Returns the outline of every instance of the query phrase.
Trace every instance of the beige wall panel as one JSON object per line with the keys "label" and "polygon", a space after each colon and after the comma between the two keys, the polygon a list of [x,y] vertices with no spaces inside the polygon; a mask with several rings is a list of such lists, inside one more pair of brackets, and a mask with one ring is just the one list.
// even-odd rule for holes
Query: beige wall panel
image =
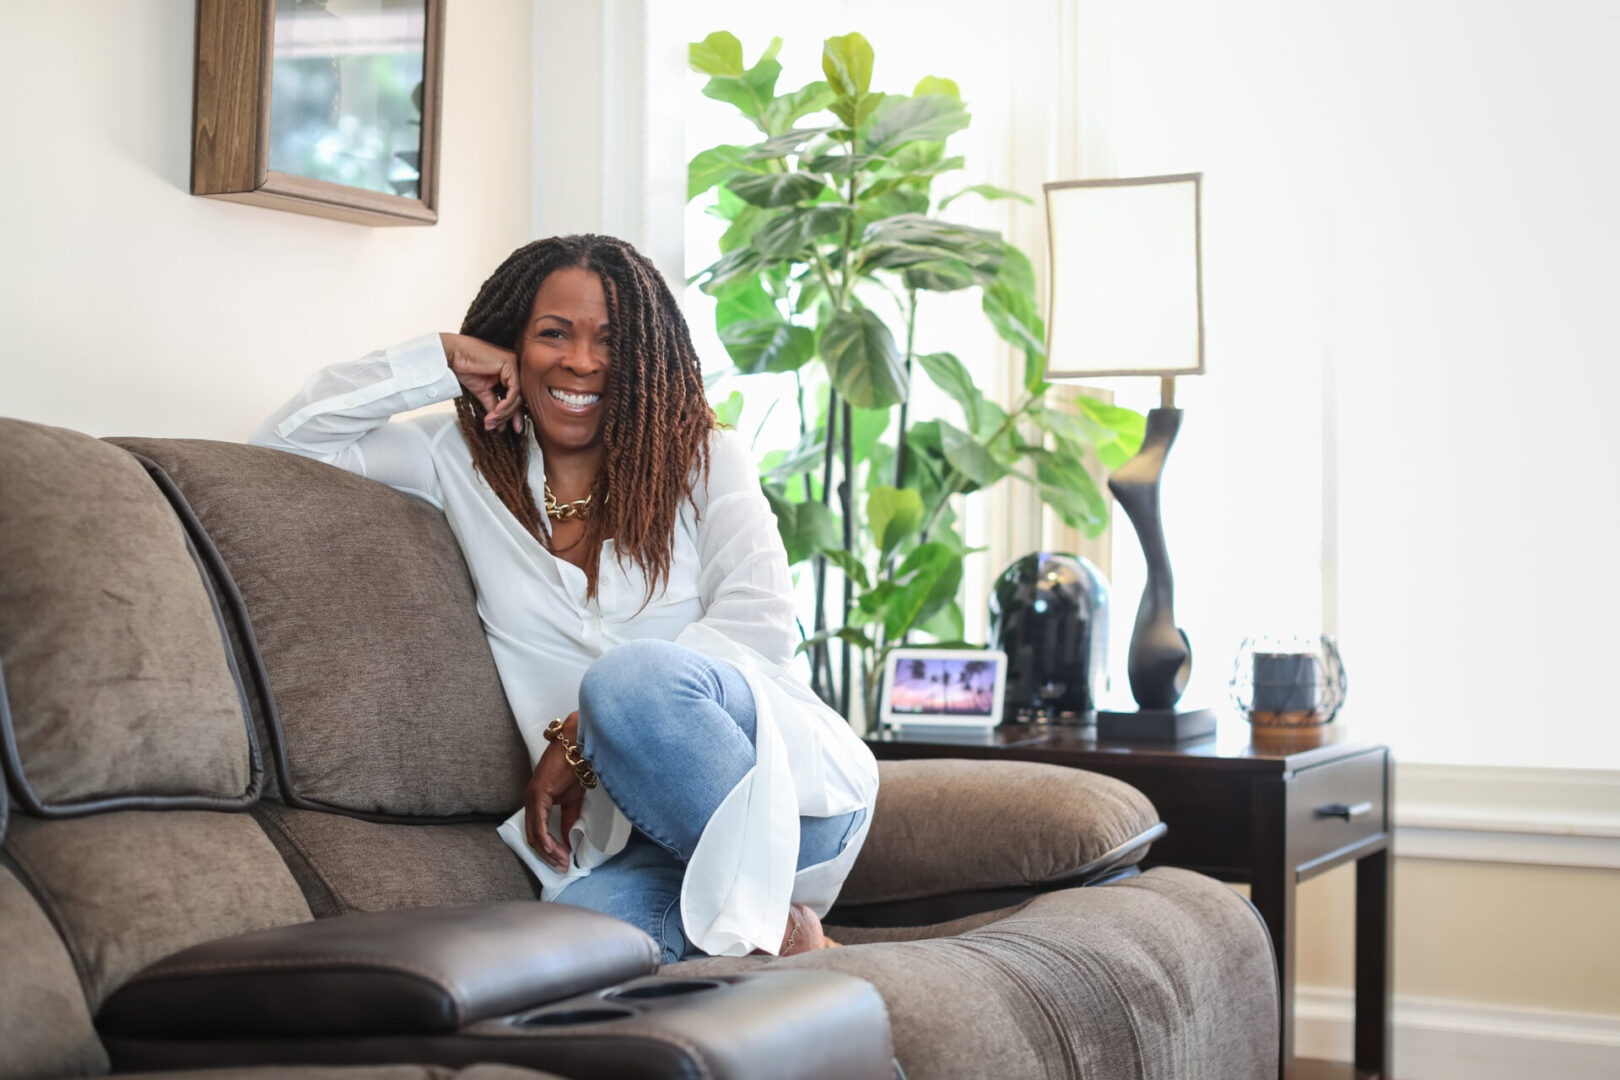
{"label": "beige wall panel", "polygon": [[[1395,878],[1395,994],[1470,1002],[1474,1004],[1620,1015],[1620,980],[1614,976],[1615,958],[1620,956],[1620,873],[1611,870],[1397,858]],[[1350,988],[1353,968],[1354,871],[1346,866],[1305,884],[1300,891],[1298,977],[1301,986]]]}

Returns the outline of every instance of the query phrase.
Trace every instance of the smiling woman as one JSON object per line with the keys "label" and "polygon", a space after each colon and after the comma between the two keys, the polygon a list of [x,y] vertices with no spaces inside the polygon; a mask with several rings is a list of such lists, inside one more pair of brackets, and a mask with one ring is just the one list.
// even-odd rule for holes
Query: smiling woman
{"label": "smiling woman", "polygon": [[[799,638],[785,553],[748,449],[734,433],[716,428],[685,321],[661,275],[630,245],[605,236],[541,240],[515,251],[483,284],[458,334],[432,334],[321,372],[257,431],[252,441],[327,461],[418,496],[444,511],[467,559],[496,666],[534,767],[522,810],[500,827],[501,835],[541,880],[543,897],[604,911],[647,929],[671,961],[693,954],[797,953],[826,944],[820,926],[863,842],[878,783],[872,753],[790,668]],[[457,410],[391,421],[395,414],[453,397]]]}

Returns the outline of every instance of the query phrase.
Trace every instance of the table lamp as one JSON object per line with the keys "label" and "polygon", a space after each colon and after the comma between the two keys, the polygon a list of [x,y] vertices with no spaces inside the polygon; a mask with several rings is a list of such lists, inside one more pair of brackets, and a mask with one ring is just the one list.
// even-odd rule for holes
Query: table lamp
{"label": "table lamp", "polygon": [[1044,184],[1051,251],[1048,317],[1049,380],[1123,376],[1158,376],[1162,403],[1148,412],[1141,451],[1114,471],[1107,485],[1135,528],[1145,559],[1148,578],[1133,629],[1128,657],[1128,680],[1137,711],[1098,711],[1098,740],[1181,741],[1212,734],[1217,719],[1213,710],[1177,707],[1191,674],[1192,652],[1186,633],[1174,624],[1172,575],[1160,514],[1160,480],[1183,415],[1174,405],[1175,377],[1204,372],[1200,224],[1201,174],[1056,182]]}

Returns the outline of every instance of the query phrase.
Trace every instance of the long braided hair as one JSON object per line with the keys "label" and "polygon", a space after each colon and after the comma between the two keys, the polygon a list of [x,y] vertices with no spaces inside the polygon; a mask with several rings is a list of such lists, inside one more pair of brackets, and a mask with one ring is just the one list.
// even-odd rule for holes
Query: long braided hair
{"label": "long braided hair", "polygon": [[[460,332],[517,352],[540,284],[556,270],[575,267],[596,273],[602,282],[612,333],[612,359],[607,378],[608,410],[602,420],[603,456],[591,491],[593,512],[585,519],[587,597],[596,596],[602,543],[612,537],[619,560],[630,559],[646,576],[649,602],[668,580],[675,519],[681,503],[690,496],[698,465],[706,481],[708,469],[708,439],[717,422],[705,398],[699,362],[685,319],[660,272],[629,244],[616,238],[589,234],[537,240],[513,252],[482,285],[462,324]],[[528,441],[505,425],[495,432],[483,429],[485,409],[473,394],[465,391],[455,400],[460,430],[472,453],[473,465],[516,519],[543,544],[550,547],[550,527],[527,481]]]}

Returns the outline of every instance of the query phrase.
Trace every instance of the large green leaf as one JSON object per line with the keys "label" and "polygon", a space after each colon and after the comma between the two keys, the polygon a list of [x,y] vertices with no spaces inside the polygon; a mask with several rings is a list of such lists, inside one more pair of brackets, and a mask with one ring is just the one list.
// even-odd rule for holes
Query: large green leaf
{"label": "large green leaf", "polygon": [[785,453],[764,475],[773,480],[785,481],[809,471],[820,469],[823,465],[825,450],[825,429],[819,426],[806,432],[795,447]]}
{"label": "large green leaf", "polygon": [[929,218],[921,213],[904,213],[873,222],[863,233],[861,269],[896,269],[943,259],[954,259],[989,274],[998,271],[1004,259],[1002,240],[997,232]]}
{"label": "large green leaf", "polygon": [[1099,536],[1108,523],[1107,504],[1089,473],[1077,462],[1055,455],[1041,455],[1036,459],[1036,482],[1041,497],[1066,523],[1092,537]]}
{"label": "large green leaf", "polygon": [[988,184],[976,184],[964,188],[941,200],[938,208],[942,213],[950,203],[965,195],[974,194],[987,199],[1016,199],[1027,204],[1033,204],[1033,199],[1022,193]]}
{"label": "large green leaf", "polygon": [[957,291],[980,283],[980,278],[973,268],[963,261],[955,259],[936,259],[911,264],[902,271],[902,279],[906,288],[942,292]]}
{"label": "large green leaf", "polygon": [[837,519],[826,505],[818,502],[789,502],[780,491],[767,484],[763,486],[763,490],[777,517],[779,533],[786,549],[789,566],[804,561],[819,551],[839,548],[841,544],[841,530]]}
{"label": "large green leaf", "polygon": [[933,93],[901,100],[883,112],[866,134],[866,149],[880,153],[891,151],[906,143],[917,141],[941,141],[951,134],[968,126],[971,118],[959,101],[943,94]]}
{"label": "large green leaf", "polygon": [[926,76],[916,84],[913,93],[914,97],[930,94],[941,94],[956,100],[961,101],[960,90],[957,83],[952,79],[930,76]]}
{"label": "large green leaf", "polygon": [[836,233],[842,230],[852,211],[846,204],[824,203],[808,207],[790,210],[774,217],[754,234],[751,242],[757,249],[774,258],[785,258],[795,255],[811,244],[816,237]]}
{"label": "large green leaf", "polygon": [[1046,362],[1045,331],[1034,296],[1034,274],[1029,259],[1012,244],[1003,245],[1003,261],[993,282],[984,288],[981,308],[1000,336],[1026,353],[1025,388],[1033,391],[1043,382]]}
{"label": "large green leaf", "polygon": [[941,352],[919,356],[917,360],[932,382],[947,394],[962,407],[969,429],[976,432],[980,429],[980,416],[984,400],[984,396],[961,361],[951,353]]}
{"label": "large green leaf", "polygon": [[800,166],[807,171],[829,175],[839,178],[848,177],[851,172],[867,169],[876,164],[886,163],[887,159],[880,155],[863,153],[852,155],[840,152],[828,152],[803,160]]}
{"label": "large green leaf", "polygon": [[770,137],[760,143],[744,148],[746,157],[752,161],[782,158],[797,152],[809,141],[834,129],[830,126],[813,128],[795,128]]}
{"label": "large green leaf", "polygon": [[854,553],[839,549],[822,552],[829,562],[836,566],[862,589],[867,590],[871,588],[869,575],[866,568]]}
{"label": "large green leaf", "polygon": [[[1100,432],[1095,444],[1101,461],[1110,470],[1117,468],[1139,451],[1145,434],[1145,417],[1133,410],[1105,403],[1081,394],[1075,401],[1080,412],[1095,424]],[[1101,433],[1111,434],[1111,439]]]}
{"label": "large green leaf", "polygon": [[880,92],[867,92],[851,98],[839,97],[828,108],[849,130],[857,131],[866,124],[880,108],[887,96]]}
{"label": "large green leaf", "polygon": [[905,401],[907,394],[907,377],[892,334],[884,323],[868,309],[837,312],[822,330],[820,350],[834,387],[854,406],[869,409],[884,408]]}
{"label": "large green leaf", "polygon": [[884,606],[883,619],[885,631],[889,639],[897,639],[953,601],[961,584],[963,569],[963,556],[945,543],[929,542],[920,545],[907,555],[894,577],[897,587]]}
{"label": "large green leaf", "polygon": [[713,294],[732,282],[760,273],[766,266],[765,257],[750,245],[733,249],[699,274],[703,281],[701,286],[705,292]]}
{"label": "large green leaf", "polygon": [[874,52],[869,42],[858,32],[827,38],[824,43],[822,66],[829,85],[840,97],[848,98],[865,93],[870,89],[874,60]]}
{"label": "large green leaf", "polygon": [[943,642],[960,641],[964,636],[965,621],[961,606],[953,599],[927,619],[918,620],[915,629],[931,635]]}
{"label": "large green leaf", "polygon": [[714,292],[716,299],[715,323],[717,332],[734,323],[751,320],[780,320],[780,312],[757,276],[737,280]]}
{"label": "large green leaf", "polygon": [[741,44],[735,36],[726,31],[717,31],[710,34],[701,42],[691,43],[689,47],[689,63],[693,70],[713,76],[740,76],[743,72],[743,56]]}
{"label": "large green leaf", "polygon": [[738,176],[726,183],[726,188],[752,205],[769,208],[787,206],[813,198],[827,188],[819,177],[797,172]]}
{"label": "large green leaf", "polygon": [[740,391],[732,391],[725,400],[713,406],[717,422],[725,427],[734,429],[744,406],[744,398]]}
{"label": "large green leaf", "polygon": [[927,505],[935,505],[943,498],[946,481],[953,471],[943,452],[940,421],[930,420],[913,423],[905,433],[907,449],[904,481],[906,486],[920,491]]}
{"label": "large green leaf", "polygon": [[815,81],[797,90],[779,96],[767,106],[765,116],[769,133],[785,132],[793,123],[804,116],[826,109],[836,99],[836,94],[825,81]]}
{"label": "large green leaf", "polygon": [[868,459],[892,420],[892,411],[888,408],[874,409],[852,408],[850,414],[853,464],[858,465]]}
{"label": "large green leaf", "polygon": [[1032,262],[1022,250],[1009,243],[1004,245],[1003,258],[998,274],[998,281],[1020,292],[1033,297],[1036,286],[1036,281]]}
{"label": "large green leaf", "polygon": [[713,75],[703,89],[705,96],[732,104],[760,129],[768,134],[766,116],[769,105],[775,100],[774,88],[782,66],[775,60],[767,57],[739,75]]}
{"label": "large green leaf", "polygon": [[731,219],[731,224],[720,239],[719,248],[722,253],[728,253],[751,242],[753,234],[771,218],[769,212],[763,208],[746,204],[726,188],[720,187],[721,203],[732,203],[741,206]]}
{"label": "large green leaf", "polygon": [[945,422],[939,422],[942,449],[947,460],[976,487],[983,487],[994,483],[1006,474],[1006,470],[974,436]]}
{"label": "large green leaf", "polygon": [[796,651],[801,653],[836,639],[866,651],[875,648],[875,643],[865,634],[851,625],[834,630],[827,630],[807,638],[800,643]]}
{"label": "large green leaf", "polygon": [[898,545],[917,531],[926,512],[921,496],[917,491],[884,485],[873,490],[867,500],[867,518],[872,537],[879,549],[881,559],[886,560]]}
{"label": "large green leaf", "polygon": [[719,336],[737,369],[747,374],[794,371],[801,367],[814,355],[815,335],[811,329],[777,319],[745,320],[732,323],[720,329]]}
{"label": "large green leaf", "polygon": [[746,161],[743,148],[732,145],[720,145],[701,152],[692,159],[688,167],[688,201],[741,173],[756,171],[750,162]]}
{"label": "large green leaf", "polygon": [[905,214],[920,214],[927,210],[929,203],[928,195],[922,193],[901,190],[865,200],[856,212],[855,231],[858,237],[882,220]]}

